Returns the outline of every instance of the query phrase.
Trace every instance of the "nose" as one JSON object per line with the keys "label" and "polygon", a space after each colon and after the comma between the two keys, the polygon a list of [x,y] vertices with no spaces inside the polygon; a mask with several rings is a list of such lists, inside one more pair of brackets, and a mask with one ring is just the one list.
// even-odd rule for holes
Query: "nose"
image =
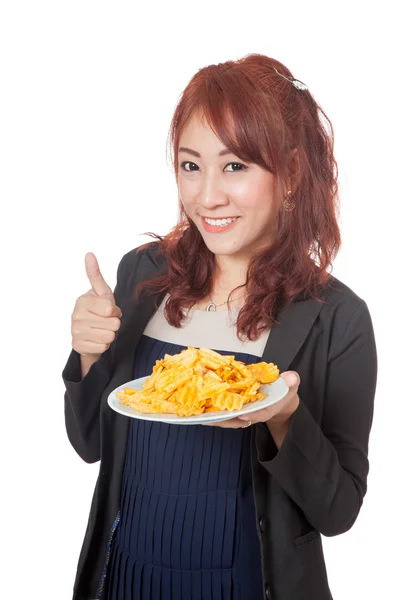
{"label": "nose", "polygon": [[202,179],[197,198],[197,202],[202,208],[211,210],[216,208],[216,207],[229,204],[229,198],[225,191],[218,175],[209,174]]}

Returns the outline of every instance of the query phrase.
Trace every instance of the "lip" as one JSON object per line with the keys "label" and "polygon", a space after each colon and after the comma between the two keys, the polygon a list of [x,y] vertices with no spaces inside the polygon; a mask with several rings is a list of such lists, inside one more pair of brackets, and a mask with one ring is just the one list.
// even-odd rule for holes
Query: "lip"
{"label": "lip", "polygon": [[220,220],[225,219],[235,218],[239,218],[239,217],[235,215],[231,216],[221,216],[215,217],[199,215],[202,219]]}
{"label": "lip", "polygon": [[[205,221],[205,219],[210,217],[202,217],[202,224],[205,231],[212,233],[221,233],[226,231],[229,229],[233,228],[236,224],[240,217],[236,217],[235,220],[223,227],[215,226],[213,226],[209,224]],[[219,217],[219,219],[226,218],[235,218],[233,217]]]}

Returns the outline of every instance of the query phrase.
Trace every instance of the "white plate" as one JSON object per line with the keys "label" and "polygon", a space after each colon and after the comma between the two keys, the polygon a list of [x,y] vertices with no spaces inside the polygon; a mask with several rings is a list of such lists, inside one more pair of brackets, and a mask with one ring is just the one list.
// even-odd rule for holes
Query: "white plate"
{"label": "white plate", "polygon": [[142,413],[129,406],[122,405],[120,399],[116,397],[116,392],[121,391],[126,387],[130,387],[134,389],[142,389],[142,383],[149,377],[144,377],[126,383],[120,386],[108,395],[108,405],[115,411],[126,416],[142,420],[162,422],[172,424],[195,425],[215,421],[220,421],[227,420],[242,415],[246,415],[265,408],[274,404],[281,400],[287,393],[289,389],[284,380],[280,376],[274,383],[262,385],[259,389],[260,392],[267,393],[267,397],[261,400],[246,404],[242,409],[235,411],[223,411],[207,413],[192,416],[180,417],[175,414],[168,414],[162,413],[154,414]]}

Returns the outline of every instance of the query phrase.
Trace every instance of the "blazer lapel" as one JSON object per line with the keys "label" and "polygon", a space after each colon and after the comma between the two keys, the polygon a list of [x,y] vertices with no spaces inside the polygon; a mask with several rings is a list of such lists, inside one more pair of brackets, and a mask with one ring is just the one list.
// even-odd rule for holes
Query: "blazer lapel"
{"label": "blazer lapel", "polygon": [[323,302],[312,299],[308,299],[295,302],[280,311],[277,318],[279,324],[272,328],[264,350],[262,361],[275,363],[281,372],[286,371],[304,343],[317,317],[323,306]]}

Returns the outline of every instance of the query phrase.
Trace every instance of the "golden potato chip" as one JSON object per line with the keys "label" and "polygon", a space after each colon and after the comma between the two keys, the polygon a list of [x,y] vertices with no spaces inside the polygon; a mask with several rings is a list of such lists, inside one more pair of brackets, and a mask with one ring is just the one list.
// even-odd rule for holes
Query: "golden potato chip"
{"label": "golden potato chip", "polygon": [[200,398],[205,400],[206,399],[212,397],[216,394],[220,393],[222,391],[229,389],[229,384],[225,382],[219,382],[215,381],[217,382],[208,383],[204,385],[199,393]]}
{"label": "golden potato chip", "polygon": [[221,366],[215,370],[215,374],[223,381],[227,381],[229,378],[233,376],[233,371],[231,367],[229,366]]}
{"label": "golden potato chip", "polygon": [[155,386],[157,390],[167,390],[171,393],[178,387],[190,379],[193,375],[193,368],[189,367],[190,368],[185,367],[174,370],[172,369],[167,369],[160,374],[156,381]]}
{"label": "golden potato chip", "polygon": [[165,368],[172,366],[177,363],[178,363],[180,367],[185,366],[193,366],[197,360],[198,356],[196,349],[190,346],[189,348],[176,355],[170,355],[166,354],[164,358],[161,362]]}
{"label": "golden potato chip", "polygon": [[261,384],[257,381],[254,383],[249,387],[247,389],[244,393],[245,396],[254,396],[256,395]]}
{"label": "golden potato chip", "polygon": [[201,360],[202,358],[208,357],[220,363],[221,364],[229,364],[232,357],[223,355],[213,350],[206,348],[201,347],[198,351]]}
{"label": "golden potato chip", "polygon": [[130,388],[126,387],[124,387],[123,393],[128,395],[132,395],[139,392],[140,390]]}
{"label": "golden potato chip", "polygon": [[199,351],[200,355],[200,363],[210,369],[217,370],[220,366],[229,364],[230,360],[224,356],[219,354],[215,351],[202,348],[201,347]]}
{"label": "golden potato chip", "polygon": [[219,409],[217,410],[227,410],[231,411],[235,410],[239,410],[244,404],[242,396],[238,394],[231,392],[227,392],[225,393],[220,393],[214,397],[213,401],[213,405]]}
{"label": "golden potato chip", "polygon": [[220,408],[216,407],[215,406],[211,404],[210,406],[205,408],[204,411],[205,413],[214,412],[219,412],[220,410]]}
{"label": "golden potato chip", "polygon": [[243,379],[243,380],[235,382],[230,382],[229,385],[230,389],[234,391],[246,390],[253,385],[254,381],[254,379]]}
{"label": "golden potato chip", "polygon": [[116,394],[123,404],[130,406],[141,412],[175,414],[179,416],[189,416],[222,410],[233,411],[238,410],[246,404],[266,397],[266,394],[258,391],[262,384],[274,381],[279,375],[279,370],[274,364],[262,362],[246,366],[242,361],[236,361],[233,355],[222,355],[210,349],[204,348],[197,349],[190,346],[177,355],[165,354],[164,358],[156,361],[151,374],[143,383],[142,390],[134,390],[128,387]]}
{"label": "golden potato chip", "polygon": [[215,381],[221,382],[223,381],[221,377],[214,371],[210,370],[206,370],[204,377],[204,381],[206,382]]}
{"label": "golden potato chip", "polygon": [[256,379],[264,384],[273,382],[277,379],[279,375],[279,371],[277,367],[272,363],[259,362],[254,364],[248,365],[248,369],[251,373],[254,379]]}
{"label": "golden potato chip", "polygon": [[213,373],[215,372],[213,371],[208,371],[207,367],[206,367],[198,362],[193,365],[193,369],[195,374],[203,376],[207,374],[208,372]]}
{"label": "golden potato chip", "polygon": [[238,373],[243,377],[248,378],[250,374],[247,366],[242,363],[238,361],[232,361],[231,366],[233,371]]}

